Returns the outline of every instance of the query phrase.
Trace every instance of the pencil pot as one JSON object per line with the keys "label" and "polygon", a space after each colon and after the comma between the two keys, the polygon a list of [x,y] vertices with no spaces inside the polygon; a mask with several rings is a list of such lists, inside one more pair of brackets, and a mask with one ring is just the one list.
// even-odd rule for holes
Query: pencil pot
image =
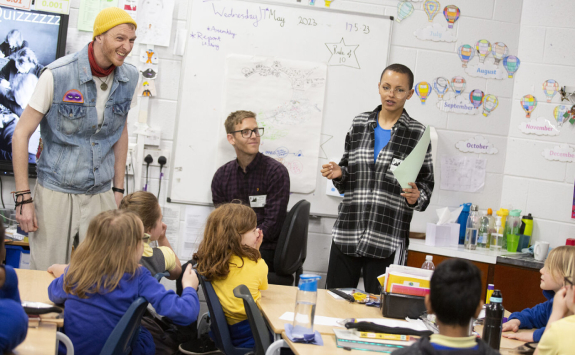
{"label": "pencil pot", "polygon": [[380,305],[383,317],[403,319],[407,317],[416,319],[426,310],[424,301],[424,297],[408,295],[388,293],[389,292],[382,292]]}

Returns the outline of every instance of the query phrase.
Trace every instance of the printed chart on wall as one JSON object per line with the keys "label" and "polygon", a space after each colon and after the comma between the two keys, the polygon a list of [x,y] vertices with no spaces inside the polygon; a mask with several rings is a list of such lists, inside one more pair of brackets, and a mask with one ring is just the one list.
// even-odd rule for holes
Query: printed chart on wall
{"label": "printed chart on wall", "polygon": [[[224,112],[233,112],[239,107],[248,107],[257,115],[258,126],[265,129],[261,141],[260,152],[282,162],[290,174],[291,192],[310,193],[315,189],[321,133],[321,128],[327,70],[327,66],[323,63],[305,62],[273,58],[231,55],[227,57],[226,74],[226,95]],[[218,167],[235,158],[235,153],[227,140],[222,118],[220,129],[220,147],[218,153]]]}
{"label": "printed chart on wall", "polygon": [[328,157],[342,157],[346,134],[354,117],[360,113],[372,110],[381,102],[376,87],[388,57],[392,22],[388,16],[355,13],[307,5],[222,0],[218,1],[194,0],[188,19],[189,28],[182,68],[174,159],[168,196],[172,202],[204,204],[211,202],[210,182],[218,167],[236,157],[226,140],[223,123],[231,111],[244,110],[256,112],[259,126],[264,127],[260,152],[281,161],[290,171],[291,187],[290,206],[302,199],[310,200],[312,214],[335,215],[342,198],[325,194],[327,182],[319,172],[321,164],[329,162]]}

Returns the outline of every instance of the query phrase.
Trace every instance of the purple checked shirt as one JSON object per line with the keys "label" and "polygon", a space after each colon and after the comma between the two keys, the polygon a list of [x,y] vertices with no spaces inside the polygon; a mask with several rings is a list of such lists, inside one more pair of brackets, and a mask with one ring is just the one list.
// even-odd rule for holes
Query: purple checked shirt
{"label": "purple checked shirt", "polygon": [[213,178],[211,187],[213,203],[216,207],[221,204],[230,202],[236,199],[249,206],[249,196],[255,196],[266,195],[266,203],[264,207],[256,207],[252,209],[256,212],[258,228],[262,230],[264,238],[260,249],[275,249],[287,213],[290,185],[289,174],[285,166],[274,159],[257,152],[256,158],[247,166],[245,174],[236,160],[232,160],[218,169]]}

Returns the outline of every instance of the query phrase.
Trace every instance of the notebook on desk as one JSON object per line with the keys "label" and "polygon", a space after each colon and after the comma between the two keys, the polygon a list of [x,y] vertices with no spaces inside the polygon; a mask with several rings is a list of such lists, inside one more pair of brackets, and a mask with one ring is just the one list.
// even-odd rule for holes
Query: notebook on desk
{"label": "notebook on desk", "polygon": [[366,350],[385,353],[391,353],[396,350],[412,345],[415,341],[414,337],[410,337],[408,341],[393,340],[373,339],[363,338],[357,335],[357,334],[354,330],[346,329],[339,329],[335,328],[333,329],[336,339],[336,345],[341,348],[355,349],[360,350]]}

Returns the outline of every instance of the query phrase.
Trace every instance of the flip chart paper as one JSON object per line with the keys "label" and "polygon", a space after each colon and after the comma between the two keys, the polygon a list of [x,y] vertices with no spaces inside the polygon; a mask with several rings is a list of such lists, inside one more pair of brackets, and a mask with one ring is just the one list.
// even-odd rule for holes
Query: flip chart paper
{"label": "flip chart paper", "polygon": [[402,188],[411,188],[408,182],[415,182],[424,161],[430,142],[430,127],[428,126],[417,144],[410,154],[397,167],[393,172],[396,179],[400,184]]}

